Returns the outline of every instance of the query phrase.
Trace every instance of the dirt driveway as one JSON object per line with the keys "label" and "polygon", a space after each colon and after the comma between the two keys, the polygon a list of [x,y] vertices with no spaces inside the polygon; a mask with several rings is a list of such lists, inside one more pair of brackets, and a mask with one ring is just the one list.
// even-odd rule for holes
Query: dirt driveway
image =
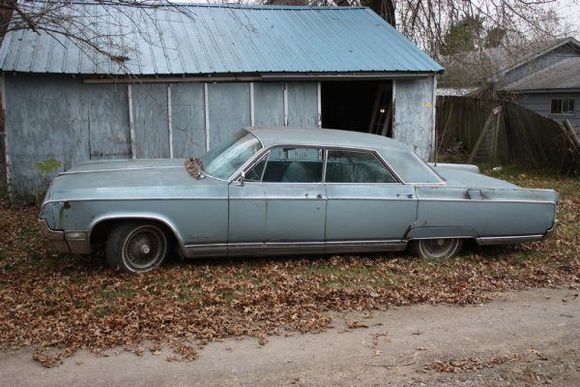
{"label": "dirt driveway", "polygon": [[272,337],[261,347],[254,338],[230,339],[211,343],[201,350],[199,358],[192,362],[169,361],[172,352],[163,350],[156,355],[146,350],[141,357],[131,353],[110,351],[108,357],[97,357],[92,353],[79,352],[59,367],[47,369],[32,360],[30,350],[6,351],[0,354],[0,374],[4,385],[214,385],[428,385],[442,384],[462,386],[507,384],[522,385],[551,383],[555,385],[575,386],[580,384],[580,298],[576,289],[538,289],[527,291],[502,293],[495,301],[485,305],[464,307],[419,305],[400,307],[365,315],[353,313],[335,316],[334,328],[319,334],[298,334],[288,337]]}

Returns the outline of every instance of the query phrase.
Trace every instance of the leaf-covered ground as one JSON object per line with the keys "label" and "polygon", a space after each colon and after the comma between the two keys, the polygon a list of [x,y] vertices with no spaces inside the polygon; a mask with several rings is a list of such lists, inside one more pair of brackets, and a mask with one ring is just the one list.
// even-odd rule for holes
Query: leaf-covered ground
{"label": "leaf-covered ground", "polygon": [[561,192],[560,223],[554,235],[545,242],[516,246],[480,248],[469,244],[461,256],[439,263],[421,261],[402,253],[395,255],[224,259],[182,262],[176,259],[154,272],[138,276],[119,273],[104,267],[101,257],[60,256],[50,248],[37,227],[37,209],[10,209],[5,200],[0,201],[0,348],[35,347],[34,358],[46,366],[56,365],[79,349],[101,352],[112,348],[123,347],[140,355],[145,349],[157,354],[161,346],[170,346],[176,353],[167,360],[195,359],[197,348],[207,342],[228,336],[252,336],[265,344],[268,335],[321,331],[331,326],[331,311],[363,311],[413,303],[450,303],[461,304],[482,303],[491,299],[495,291],[551,286],[578,286],[580,282],[580,179],[540,173],[525,173],[511,168],[495,175],[523,186],[554,188]]}

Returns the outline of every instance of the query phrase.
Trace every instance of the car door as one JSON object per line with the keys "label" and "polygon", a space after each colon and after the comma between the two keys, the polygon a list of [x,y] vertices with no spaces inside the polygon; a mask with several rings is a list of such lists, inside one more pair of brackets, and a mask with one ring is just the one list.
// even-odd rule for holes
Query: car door
{"label": "car door", "polygon": [[416,218],[417,201],[413,186],[402,184],[372,151],[328,149],[325,181],[327,196],[326,237],[328,249],[333,251],[333,246],[350,245],[357,246],[362,250],[387,250],[391,247],[396,250],[405,245],[401,241]]}
{"label": "car door", "polygon": [[[260,238],[264,249],[273,251],[286,250],[291,254],[293,247],[305,251],[320,251],[324,248],[326,209],[326,196],[325,187],[322,182],[323,160],[323,150],[315,147],[306,147],[282,146],[271,149],[267,156],[246,172],[242,186],[232,186],[230,190],[230,243],[257,242]],[[251,219],[251,228],[246,224],[245,229],[243,219]],[[261,216],[264,224],[259,221]]]}

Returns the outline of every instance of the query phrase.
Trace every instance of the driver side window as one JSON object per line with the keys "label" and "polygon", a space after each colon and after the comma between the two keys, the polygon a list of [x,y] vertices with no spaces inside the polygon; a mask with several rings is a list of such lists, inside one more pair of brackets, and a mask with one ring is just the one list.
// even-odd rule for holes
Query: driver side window
{"label": "driver side window", "polygon": [[323,150],[319,148],[278,147],[271,150],[267,157],[259,162],[246,172],[246,180],[251,181],[297,183],[318,183],[322,181],[323,159]]}

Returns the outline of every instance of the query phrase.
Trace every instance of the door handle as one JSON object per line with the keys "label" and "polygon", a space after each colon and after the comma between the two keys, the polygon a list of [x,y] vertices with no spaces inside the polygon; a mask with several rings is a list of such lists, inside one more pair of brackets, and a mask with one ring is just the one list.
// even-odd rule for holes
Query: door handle
{"label": "door handle", "polygon": [[318,199],[322,199],[323,197],[323,195],[321,194],[317,194],[316,198]]}

